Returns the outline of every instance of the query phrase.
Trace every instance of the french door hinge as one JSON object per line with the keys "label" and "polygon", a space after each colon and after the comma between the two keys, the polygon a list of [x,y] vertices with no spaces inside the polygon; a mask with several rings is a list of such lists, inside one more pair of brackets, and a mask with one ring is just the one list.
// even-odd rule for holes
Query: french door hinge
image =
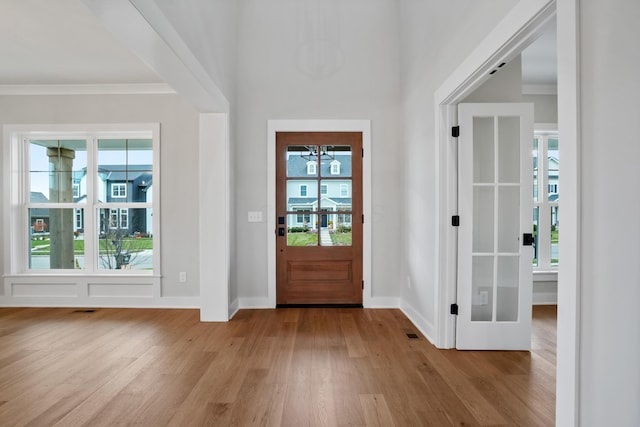
{"label": "french door hinge", "polygon": [[362,224],[366,223],[365,222],[365,217],[363,213],[362,215]]}
{"label": "french door hinge", "polygon": [[364,290],[364,280],[362,280],[362,290]]}
{"label": "french door hinge", "polygon": [[364,159],[364,148],[361,149],[361,154]]}
{"label": "french door hinge", "polygon": [[457,303],[452,303],[450,307],[450,314],[454,315],[458,315],[458,307]]}
{"label": "french door hinge", "polygon": [[461,226],[460,225],[460,216],[458,215],[453,215],[452,218],[452,226],[457,227]]}
{"label": "french door hinge", "polygon": [[452,129],[452,137],[456,138],[459,137],[460,133],[460,127],[458,126],[453,126]]}

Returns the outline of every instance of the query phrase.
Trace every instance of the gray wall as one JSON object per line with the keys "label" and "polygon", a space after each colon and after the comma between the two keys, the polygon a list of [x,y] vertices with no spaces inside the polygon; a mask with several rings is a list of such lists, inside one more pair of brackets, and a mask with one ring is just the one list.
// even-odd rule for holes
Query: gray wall
{"label": "gray wall", "polygon": [[558,114],[557,95],[525,95],[522,96],[522,102],[534,103],[534,117],[535,123],[553,124],[558,122]]}
{"label": "gray wall", "polygon": [[[82,124],[159,122],[161,126],[161,237],[162,275],[162,291],[164,296],[197,296],[199,292],[198,253],[198,113],[175,95],[93,95],[89,96],[0,96],[0,117],[3,124]],[[187,272],[188,281],[185,285],[178,281],[180,271]],[[6,194],[1,198],[6,201]]]}
{"label": "gray wall", "polygon": [[[237,263],[236,274],[240,298],[267,297],[267,230],[273,230],[274,224],[246,222],[247,211],[261,210],[266,217],[267,146],[267,121],[271,119],[370,119],[372,127],[372,170],[373,236],[373,297],[399,297],[398,283],[402,234],[402,132],[400,106],[400,83],[399,24],[397,3],[392,0],[369,0],[306,2],[248,0],[240,3],[238,14],[238,68],[236,162],[237,251],[234,255]],[[313,33],[330,38],[329,46],[314,42]],[[320,7],[312,16],[322,16],[321,21],[309,17],[313,4]]]}
{"label": "gray wall", "polygon": [[580,4],[582,103],[581,149],[582,161],[581,297],[580,372],[581,423],[585,426],[640,426],[640,311],[637,306],[640,301],[640,181],[640,145],[635,131],[640,113],[640,51],[637,46],[640,39],[640,3],[634,0],[582,0]]}
{"label": "gray wall", "polygon": [[[404,171],[404,209],[403,216],[406,226],[404,237],[402,275],[402,304],[410,308],[426,325],[433,325],[436,290],[435,275],[435,244],[437,211],[436,206],[436,148],[433,98],[436,90],[485,35],[489,33],[508,11],[516,4],[517,0],[508,0],[471,2],[462,0],[431,2],[409,1],[400,2],[401,17],[402,83],[403,102],[404,150],[402,162]],[[453,21],[465,31],[453,31],[451,26]],[[410,278],[411,288],[407,283]]]}

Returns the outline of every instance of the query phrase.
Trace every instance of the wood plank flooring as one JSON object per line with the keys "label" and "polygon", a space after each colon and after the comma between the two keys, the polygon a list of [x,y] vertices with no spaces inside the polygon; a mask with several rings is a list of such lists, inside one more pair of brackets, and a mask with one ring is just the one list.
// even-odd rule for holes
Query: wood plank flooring
{"label": "wood plank flooring", "polygon": [[[534,332],[532,352],[465,352],[435,349],[398,309],[310,309],[242,310],[228,323],[200,323],[198,310],[107,309],[85,312],[74,309],[0,308],[0,426],[103,426],[126,425],[151,426],[504,426],[547,426],[554,425],[556,314],[554,306],[538,306],[534,308]],[[418,339],[409,339],[406,333],[417,333]]]}

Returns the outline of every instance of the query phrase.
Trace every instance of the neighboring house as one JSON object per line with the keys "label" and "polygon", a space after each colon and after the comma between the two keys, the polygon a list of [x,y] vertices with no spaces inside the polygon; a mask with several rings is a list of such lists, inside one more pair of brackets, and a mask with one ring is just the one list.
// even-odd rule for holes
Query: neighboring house
{"label": "neighboring house", "polygon": [[[98,197],[100,202],[109,203],[124,203],[151,202],[152,174],[152,165],[98,165]],[[152,234],[152,215],[150,210],[143,208],[111,208],[100,210],[100,230],[101,234],[113,229],[125,230],[127,234],[141,233]],[[74,173],[73,180],[74,202],[82,202],[86,197],[86,168]],[[78,208],[75,213],[75,229],[81,233],[84,229],[84,211]]]}
{"label": "neighboring house", "polygon": [[[307,228],[347,226],[351,225],[352,196],[351,159],[351,155],[323,155],[318,168],[317,160],[311,159],[307,156],[291,153],[287,160],[287,176],[300,179],[289,179],[287,183],[287,211],[300,211],[297,215],[288,215],[287,227],[303,227]],[[329,179],[321,180],[319,189],[316,179],[318,175]],[[319,220],[317,214],[311,213],[320,211],[328,213],[321,214]],[[318,200],[318,191],[321,195]],[[310,180],[304,178],[315,178]]]}
{"label": "neighboring house", "polygon": [[[31,233],[43,233],[48,231],[49,225],[49,209],[45,208],[31,208],[30,211]],[[32,203],[48,203],[49,201],[43,193],[39,192],[30,192],[30,199]]]}

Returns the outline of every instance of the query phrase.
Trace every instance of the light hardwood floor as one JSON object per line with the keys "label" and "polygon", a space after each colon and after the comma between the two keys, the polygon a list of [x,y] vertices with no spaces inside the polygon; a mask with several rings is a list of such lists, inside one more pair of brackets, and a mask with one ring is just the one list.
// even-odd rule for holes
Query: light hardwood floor
{"label": "light hardwood floor", "polygon": [[[499,425],[548,426],[554,424],[556,315],[554,306],[534,307],[533,351],[529,352],[477,352],[434,349],[398,309],[306,309],[242,310],[228,323],[200,323],[198,310],[120,309],[98,309],[92,313],[66,309],[0,309],[0,425],[58,426],[103,426],[126,425],[159,426],[263,426],[398,426]],[[418,333],[418,339],[409,339],[406,333]]]}

